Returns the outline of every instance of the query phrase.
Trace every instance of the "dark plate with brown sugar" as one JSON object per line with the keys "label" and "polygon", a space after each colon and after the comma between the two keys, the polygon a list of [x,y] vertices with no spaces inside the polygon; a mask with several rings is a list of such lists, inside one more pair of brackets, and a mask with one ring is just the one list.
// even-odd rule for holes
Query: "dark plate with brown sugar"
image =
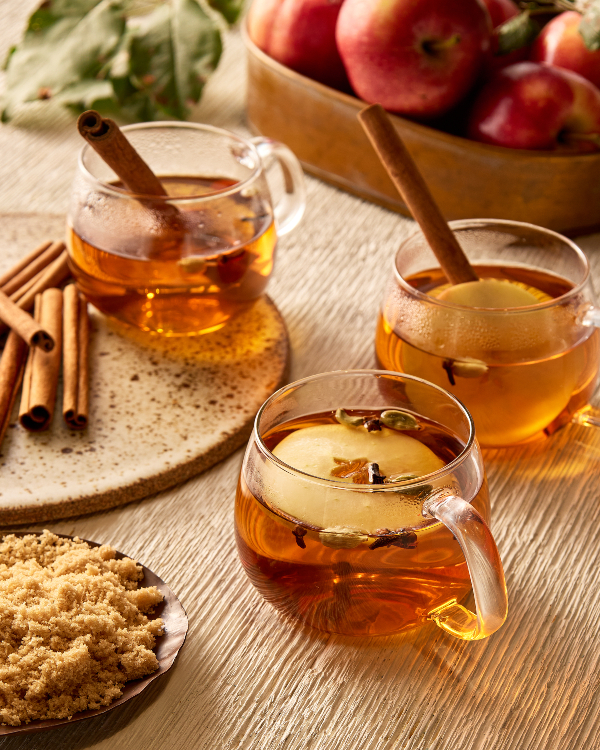
{"label": "dark plate with brown sugar", "polygon": [[[71,718],[44,720],[35,720],[19,726],[0,725],[0,736],[16,734],[32,733],[68,724],[97,716],[113,709],[140,694],[149,684],[169,670],[173,664],[186,638],[188,622],[185,610],[175,595],[163,580],[139,562],[142,568],[143,576],[138,583],[139,588],[154,586],[162,593],[164,598],[151,615],[147,615],[149,619],[163,618],[165,635],[157,637],[154,652],[160,665],[156,671],[142,678],[125,683],[121,696],[108,705],[96,710],[90,710],[76,713]],[[6,530],[1,533],[0,539],[10,534],[20,537],[33,534],[41,535],[36,531],[16,531]],[[100,546],[102,544],[78,538],[92,547]],[[119,559],[130,556],[117,551],[115,558]],[[60,534],[55,535],[65,539],[73,539],[76,537]]]}

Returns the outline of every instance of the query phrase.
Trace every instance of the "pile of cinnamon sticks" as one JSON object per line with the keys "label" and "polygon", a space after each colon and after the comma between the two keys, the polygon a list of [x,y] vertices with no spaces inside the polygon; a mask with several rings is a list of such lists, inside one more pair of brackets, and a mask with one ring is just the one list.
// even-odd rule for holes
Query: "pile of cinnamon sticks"
{"label": "pile of cinnamon sticks", "polygon": [[47,429],[52,421],[61,361],[63,370],[63,416],[70,429],[84,429],[88,424],[88,327],[87,304],[72,283],[61,290],[61,286],[70,276],[64,243],[48,241],[39,246],[7,272],[0,276],[0,335],[9,332],[0,359],[0,445],[4,437],[21,384],[22,388],[19,422],[26,430],[37,431]]}

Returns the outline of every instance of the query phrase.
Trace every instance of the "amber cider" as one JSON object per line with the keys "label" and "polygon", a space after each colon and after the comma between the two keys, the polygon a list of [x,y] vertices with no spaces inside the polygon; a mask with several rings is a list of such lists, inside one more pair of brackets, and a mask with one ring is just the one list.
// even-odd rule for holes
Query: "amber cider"
{"label": "amber cider", "polygon": [[[85,296],[102,312],[143,330],[169,335],[188,335],[218,330],[234,315],[248,306],[262,294],[272,271],[276,246],[276,234],[271,211],[266,211],[259,196],[238,191],[228,195],[227,191],[236,181],[221,178],[177,177],[160,177],[169,197],[187,199],[180,202],[176,212],[156,212],[157,230],[145,233],[144,229],[132,239],[124,239],[117,225],[112,226],[108,217],[101,241],[89,237],[83,220],[69,230],[69,253],[72,272]],[[130,227],[139,216],[139,225],[144,228],[154,207],[132,201],[134,212],[128,223]],[[211,200],[209,209],[192,198],[225,190],[223,197]]]}
{"label": "amber cider", "polygon": [[[351,548],[341,546],[321,529],[284,513],[269,502],[268,489],[250,486],[242,471],[236,497],[235,514],[236,539],[242,564],[251,581],[265,599],[283,613],[317,629],[354,635],[380,635],[400,632],[424,623],[432,610],[455,598],[458,602],[469,593],[471,587],[466,562],[458,544],[449,530],[439,522],[399,530],[381,529],[359,536],[360,542]],[[423,442],[447,465],[464,450],[463,442],[441,425],[423,420],[421,429],[402,432]],[[315,425],[335,423],[334,413],[321,413],[282,423],[262,438],[269,451],[293,431]],[[489,502],[486,482],[483,478],[471,501],[487,522],[489,518]]]}
{"label": "amber cider", "polygon": [[[463,402],[473,416],[479,443],[491,447],[515,444],[542,438],[569,422],[574,414],[588,403],[596,385],[600,361],[600,331],[592,327],[586,328],[577,323],[577,309],[559,305],[545,313],[517,316],[495,311],[487,318],[485,314],[464,312],[464,330],[454,337],[435,337],[435,317],[426,326],[427,335],[416,337],[408,335],[407,317],[399,314],[406,292],[397,289],[397,305],[392,295],[387,300],[378,320],[376,336],[376,352],[379,363],[385,369],[418,376],[445,388]],[[506,279],[536,292],[541,301],[556,299],[572,290],[573,284],[559,276],[524,266],[507,267],[478,265],[476,269],[479,277]],[[438,268],[407,277],[405,281],[415,289],[429,295],[448,282]],[[466,366],[455,366],[457,361],[466,360]]]}

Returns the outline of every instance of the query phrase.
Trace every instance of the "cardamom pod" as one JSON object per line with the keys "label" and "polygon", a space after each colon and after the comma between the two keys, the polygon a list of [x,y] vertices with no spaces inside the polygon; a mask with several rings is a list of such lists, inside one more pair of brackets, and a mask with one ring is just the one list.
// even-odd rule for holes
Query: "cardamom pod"
{"label": "cardamom pod", "polygon": [[206,267],[206,262],[204,258],[199,256],[188,256],[179,260],[177,264],[185,273],[200,273],[204,271]]}
{"label": "cardamom pod", "polygon": [[419,498],[428,496],[433,490],[433,486],[428,484],[424,484],[416,487],[410,488],[401,488],[396,492],[407,496]]}
{"label": "cardamom pod", "polygon": [[347,426],[363,426],[363,418],[358,416],[353,417],[348,414],[345,410],[340,408],[336,410],[335,415],[336,420],[341,424]]}
{"label": "cardamom pod", "polygon": [[470,359],[458,360],[453,360],[451,366],[454,376],[465,378],[473,378],[480,377],[485,374],[489,368],[485,362],[478,360],[468,358]]}
{"label": "cardamom pod", "polygon": [[419,475],[412,473],[403,473],[401,474],[393,474],[388,476],[387,479],[388,482],[402,482],[417,479]]}
{"label": "cardamom pod", "polygon": [[394,409],[390,409],[382,412],[380,418],[384,425],[391,428],[400,430],[404,429],[419,430],[419,424],[416,418],[410,413]]}

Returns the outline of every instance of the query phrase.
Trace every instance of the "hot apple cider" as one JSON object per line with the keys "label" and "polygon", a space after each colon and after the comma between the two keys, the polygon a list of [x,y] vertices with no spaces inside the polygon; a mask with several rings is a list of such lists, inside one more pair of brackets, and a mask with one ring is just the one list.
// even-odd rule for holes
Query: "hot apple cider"
{"label": "hot apple cider", "polygon": [[464,443],[448,428],[429,419],[394,409],[369,410],[338,410],[311,414],[278,424],[263,435],[263,442],[279,465],[261,462],[260,466],[247,457],[237,490],[235,517],[236,537],[241,561],[251,581],[267,601],[286,614],[321,630],[355,635],[395,633],[424,623],[433,610],[453,600],[461,601],[471,587],[466,561],[455,538],[445,526],[422,516],[422,502],[433,490],[445,485],[469,498],[485,519],[489,518],[488,492],[483,472],[472,483],[462,465],[443,477],[438,473],[465,451]]}
{"label": "hot apple cider", "polygon": [[[177,208],[163,203],[158,209],[151,200],[124,199],[113,220],[101,200],[88,202],[78,213],[69,233],[70,264],[80,289],[99,310],[141,329],[169,335],[204,333],[220,329],[235,313],[262,295],[272,270],[276,245],[276,235],[271,208],[256,189],[236,190],[236,181],[217,177],[163,177],[159,178],[168,195],[177,200]],[[203,202],[202,197],[209,195],[210,202]],[[95,218],[103,211],[101,223]]]}
{"label": "hot apple cider", "polygon": [[465,404],[473,416],[480,442],[488,446],[500,446],[525,441],[553,431],[570,420],[575,412],[587,404],[596,384],[600,359],[600,335],[597,329],[581,325],[583,300],[570,294],[575,285],[557,274],[524,265],[481,265],[475,267],[480,280],[450,287],[439,268],[409,275],[388,294],[378,321],[376,337],[376,351],[380,364],[387,369],[416,375],[447,389]]}

